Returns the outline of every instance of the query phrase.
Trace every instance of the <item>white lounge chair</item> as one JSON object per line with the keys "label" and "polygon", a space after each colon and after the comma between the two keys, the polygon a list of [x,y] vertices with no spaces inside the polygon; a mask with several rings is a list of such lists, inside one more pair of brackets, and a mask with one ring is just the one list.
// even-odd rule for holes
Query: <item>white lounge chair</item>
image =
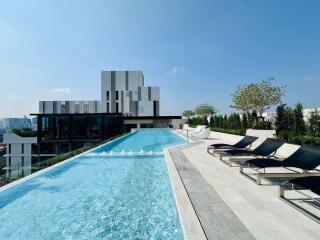
{"label": "white lounge chair", "polygon": [[203,128],[203,126],[197,126],[197,127],[189,132],[189,133],[192,137],[194,134],[197,134],[201,132]]}
{"label": "white lounge chair", "polygon": [[210,136],[211,130],[210,132],[210,128],[205,128],[207,129],[204,129],[200,132],[196,134],[193,135],[194,138],[201,139],[206,139]]}

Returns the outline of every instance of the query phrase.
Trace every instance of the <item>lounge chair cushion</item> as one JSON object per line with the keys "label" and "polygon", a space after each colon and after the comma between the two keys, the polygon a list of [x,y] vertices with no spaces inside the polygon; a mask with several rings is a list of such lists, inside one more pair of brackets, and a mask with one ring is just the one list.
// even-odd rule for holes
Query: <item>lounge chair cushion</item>
{"label": "lounge chair cushion", "polygon": [[251,156],[249,155],[257,155],[254,151],[242,149],[234,149],[230,150],[226,150],[225,153],[232,156],[239,155],[247,156],[247,155]]}
{"label": "lounge chair cushion", "polygon": [[258,159],[252,159],[245,162],[245,164],[249,164],[251,166],[259,168],[276,167],[280,167],[284,166],[285,167],[284,161],[275,160],[270,158],[266,158],[260,159],[256,158]]}
{"label": "lounge chair cushion", "polygon": [[319,195],[320,195],[320,176],[309,176],[311,177],[306,177],[296,178],[289,181],[291,183],[307,189],[309,189],[313,192]]}

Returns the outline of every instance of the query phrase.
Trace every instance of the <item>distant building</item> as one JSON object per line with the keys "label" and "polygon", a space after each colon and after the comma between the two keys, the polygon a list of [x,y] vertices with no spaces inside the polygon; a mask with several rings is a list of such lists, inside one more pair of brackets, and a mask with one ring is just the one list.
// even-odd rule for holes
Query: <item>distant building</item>
{"label": "distant building", "polygon": [[159,87],[148,87],[144,86],[144,76],[142,71],[101,71],[101,100],[58,101],[40,101],[39,106],[39,114],[65,114],[94,113],[108,113],[119,114],[127,116],[159,116],[160,112],[160,92]]}
{"label": "distant building", "polygon": [[3,136],[6,131],[5,129],[0,129],[0,145],[3,141]]}
{"label": "distant building", "polygon": [[21,137],[13,133],[5,133],[3,142],[6,146],[6,156],[5,154],[6,162],[6,167],[2,169],[5,170],[7,177],[12,177],[23,176],[31,174],[32,172],[33,165],[39,161],[41,161],[41,158],[46,158],[51,157],[56,155],[54,154],[44,154],[38,155],[38,146],[36,137]]}
{"label": "distant building", "polygon": [[102,71],[101,76],[101,107],[100,112],[111,113],[119,113],[131,116],[159,116],[160,111],[159,107],[160,93],[159,87],[148,87],[144,86],[144,76],[142,71]]}
{"label": "distant building", "polygon": [[31,119],[26,117],[22,118],[4,118],[3,120],[3,124],[4,128],[9,129],[13,129],[18,128],[16,129],[27,128],[31,128]]}
{"label": "distant building", "polygon": [[0,119],[0,129],[3,129],[4,127],[3,119]]}
{"label": "distant building", "polygon": [[33,117],[31,120],[32,130],[35,131],[37,130],[37,117]]}
{"label": "distant building", "polygon": [[142,71],[101,71],[101,93],[100,100],[49,101],[39,101],[39,113],[34,114],[37,118],[37,140],[40,147],[40,153],[55,153],[60,154],[83,146],[88,143],[97,142],[129,131],[134,128],[150,128],[179,127],[181,120],[181,116],[160,116],[160,91],[159,87],[144,86],[144,76]]}

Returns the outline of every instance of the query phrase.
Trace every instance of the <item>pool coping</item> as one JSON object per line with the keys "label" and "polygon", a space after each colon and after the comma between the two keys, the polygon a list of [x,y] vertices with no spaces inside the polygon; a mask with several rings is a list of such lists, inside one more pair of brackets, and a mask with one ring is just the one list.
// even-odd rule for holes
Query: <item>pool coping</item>
{"label": "pool coping", "polygon": [[[207,240],[207,238],[197,216],[197,215],[182,181],[179,174],[174,162],[169,151],[170,150],[178,147],[185,146],[191,143],[190,139],[188,143],[181,144],[169,147],[163,149],[164,157],[167,167],[172,189],[176,204],[178,214],[184,237],[185,240]],[[187,138],[179,133],[171,130],[176,134],[185,139]]]}
{"label": "pool coping", "polygon": [[33,178],[43,174],[53,169],[72,161],[88,153],[104,146],[112,143],[130,135],[132,135],[137,131],[134,131],[129,133],[103,144],[79,154],[65,160],[43,169],[31,174],[24,177],[8,184],[1,187],[0,188],[0,193],[5,191],[16,186]]}

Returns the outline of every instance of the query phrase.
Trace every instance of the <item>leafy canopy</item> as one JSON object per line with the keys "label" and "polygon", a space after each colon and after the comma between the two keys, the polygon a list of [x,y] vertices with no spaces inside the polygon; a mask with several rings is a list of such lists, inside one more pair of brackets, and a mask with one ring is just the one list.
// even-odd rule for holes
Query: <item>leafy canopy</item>
{"label": "leafy canopy", "polygon": [[196,114],[191,110],[186,110],[182,112],[182,116],[186,117],[190,117]]}
{"label": "leafy canopy", "polygon": [[200,104],[202,105],[198,105],[195,109],[195,114],[202,116],[207,115],[214,115],[216,113],[216,109],[211,105],[207,104]]}
{"label": "leafy canopy", "polygon": [[269,78],[258,83],[254,83],[238,87],[236,91],[232,94],[233,98],[233,105],[230,106],[238,110],[247,111],[256,111],[260,116],[267,110],[274,105],[281,103],[281,98],[285,95],[285,91],[284,87],[274,86],[272,83],[273,78]]}

